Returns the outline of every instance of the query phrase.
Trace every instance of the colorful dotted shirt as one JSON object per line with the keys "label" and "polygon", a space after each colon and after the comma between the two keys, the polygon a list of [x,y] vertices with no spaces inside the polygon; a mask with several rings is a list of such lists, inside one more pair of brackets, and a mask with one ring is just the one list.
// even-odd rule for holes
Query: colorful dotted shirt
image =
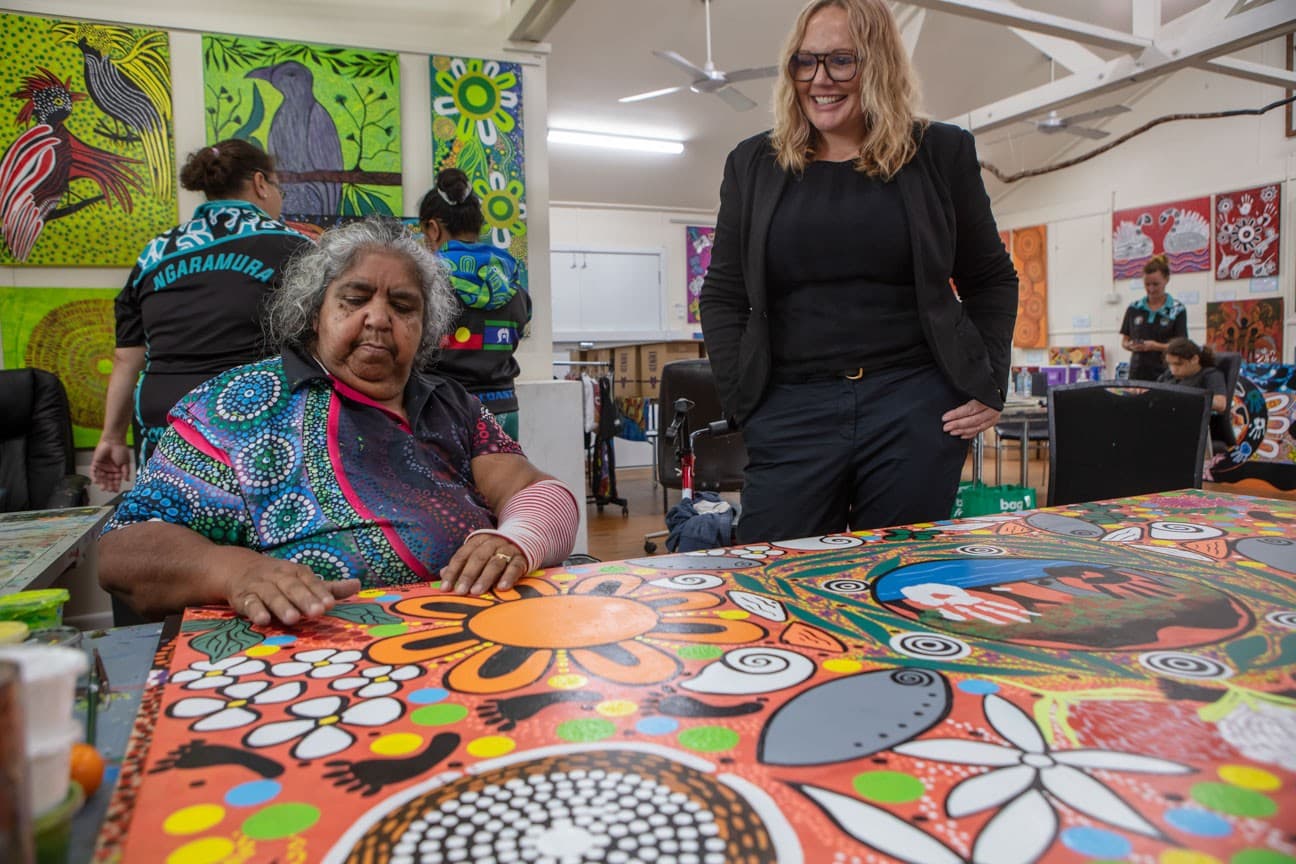
{"label": "colorful dotted shirt", "polygon": [[415,374],[405,389],[404,406],[413,427],[294,352],[286,351],[281,357],[232,369],[199,386],[176,404],[158,447],[104,531],[156,519],[188,527],[219,544],[240,546],[305,565],[325,579],[359,578],[367,588],[433,580],[471,531],[495,526],[495,516],[474,485],[470,460],[480,455],[523,452],[479,401],[451,380]]}

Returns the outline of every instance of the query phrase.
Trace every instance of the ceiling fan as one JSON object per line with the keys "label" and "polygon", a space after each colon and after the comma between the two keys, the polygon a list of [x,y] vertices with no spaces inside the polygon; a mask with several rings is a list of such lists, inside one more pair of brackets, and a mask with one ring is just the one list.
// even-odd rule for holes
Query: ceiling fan
{"label": "ceiling fan", "polygon": [[1032,121],[1038,131],[1045,134],[1054,134],[1062,132],[1090,139],[1101,139],[1111,134],[1106,131],[1082,125],[1084,122],[1128,112],[1130,109],[1123,105],[1118,104],[1094,110],[1066,116],[1060,115],[1056,110],[1050,111],[1045,119]]}
{"label": "ceiling fan", "polygon": [[626,103],[635,102],[672,94],[687,89],[698,94],[714,94],[736,111],[745,111],[755,107],[757,103],[731,85],[735,83],[773,77],[778,73],[778,66],[754,67],[725,72],[716,68],[712,59],[711,28],[711,0],[703,0],[705,10],[707,57],[704,67],[698,67],[676,52],[665,50],[653,50],[653,54],[671,63],[688,73],[692,79],[690,84],[650,91],[620,98],[619,102]]}

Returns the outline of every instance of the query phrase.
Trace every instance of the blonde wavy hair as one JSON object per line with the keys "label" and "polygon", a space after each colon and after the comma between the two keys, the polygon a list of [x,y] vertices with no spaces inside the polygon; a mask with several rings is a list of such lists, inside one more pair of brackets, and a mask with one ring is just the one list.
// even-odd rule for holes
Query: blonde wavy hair
{"label": "blonde wavy hair", "polygon": [[790,57],[799,50],[811,17],[824,8],[835,7],[845,10],[855,52],[860,58],[857,77],[860,101],[866,121],[866,130],[855,168],[868,175],[889,180],[916,154],[919,139],[914,126],[927,123],[918,114],[919,86],[896,23],[884,0],[811,0],[800,12],[781,52],[780,74],[774,92],[775,126],[771,137],[778,164],[785,170],[800,173],[814,155],[817,133],[800,108],[797,90],[789,69]]}

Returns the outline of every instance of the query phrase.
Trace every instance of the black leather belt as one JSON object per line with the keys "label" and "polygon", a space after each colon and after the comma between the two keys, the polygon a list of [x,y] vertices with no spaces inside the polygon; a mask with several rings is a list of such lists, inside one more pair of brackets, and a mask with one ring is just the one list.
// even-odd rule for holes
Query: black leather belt
{"label": "black leather belt", "polygon": [[803,372],[775,370],[771,373],[771,380],[778,384],[796,384],[822,382],[845,379],[850,380],[859,380],[863,378],[866,370],[862,367],[856,367],[840,370],[818,371],[807,371]]}

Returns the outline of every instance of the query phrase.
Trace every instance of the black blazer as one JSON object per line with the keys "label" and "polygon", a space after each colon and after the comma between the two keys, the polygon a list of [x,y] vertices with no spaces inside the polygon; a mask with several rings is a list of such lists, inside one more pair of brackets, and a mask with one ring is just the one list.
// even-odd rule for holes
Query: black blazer
{"label": "black blazer", "polygon": [[[956,126],[932,122],[922,130],[918,152],[896,175],[910,228],[918,306],[925,338],[939,367],[958,391],[993,408],[1001,408],[1010,368],[1011,339],[1017,311],[1018,279],[1010,258],[1000,241],[980,173],[972,135]],[[778,167],[766,132],[739,143],[726,162],[710,266],[701,291],[700,306],[704,338],[725,413],[743,424],[761,402],[770,377],[771,364],[765,260],[768,229],[789,174]],[[949,289],[953,277],[960,296]]]}

